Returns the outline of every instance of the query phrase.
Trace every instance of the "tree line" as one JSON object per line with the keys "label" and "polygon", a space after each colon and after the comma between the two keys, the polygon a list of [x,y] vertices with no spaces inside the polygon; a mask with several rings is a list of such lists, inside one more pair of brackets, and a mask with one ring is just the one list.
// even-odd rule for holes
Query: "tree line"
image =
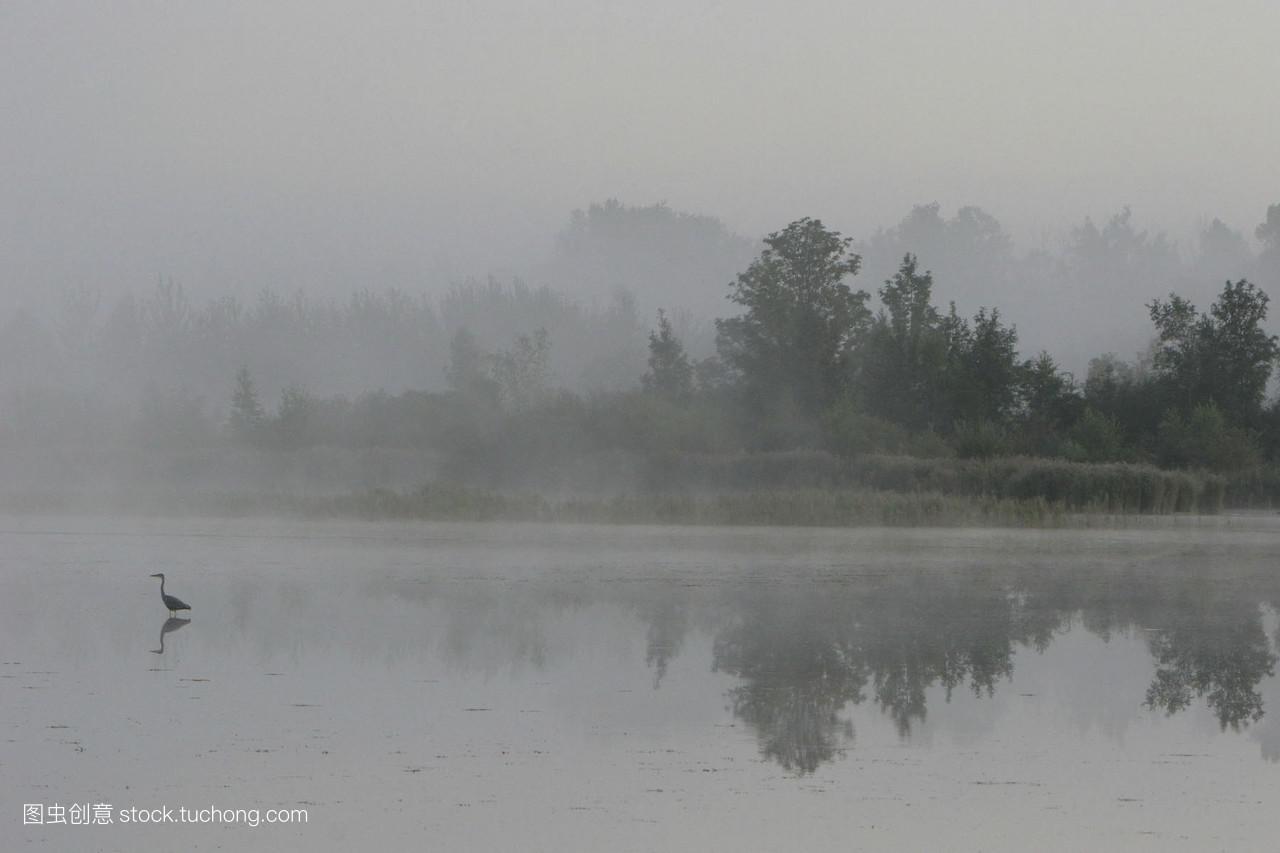
{"label": "tree line", "polygon": [[1016,329],[1003,321],[999,308],[980,308],[970,319],[933,304],[933,276],[906,253],[897,271],[878,288],[879,306],[872,310],[870,294],[849,285],[862,261],[847,240],[813,219],[802,219],[765,239],[766,249],[732,285],[731,298],[744,309],[740,316],[717,321],[718,356],[732,370],[745,407],[755,413],[755,440],[760,447],[777,448],[815,440],[804,431],[816,429],[833,449],[852,453],[875,450],[902,451],[939,438],[961,457],[1012,454],[1062,457],[1083,461],[1145,461],[1167,466],[1239,470],[1274,455],[1280,432],[1280,407],[1264,403],[1277,353],[1277,338],[1265,331],[1269,296],[1246,279],[1227,283],[1205,312],[1175,293],[1146,305],[1154,329],[1150,347],[1134,364],[1107,353],[1093,360],[1083,383],[1059,367],[1047,351],[1020,361]]}
{"label": "tree line", "polygon": [[1132,462],[1229,472],[1254,469],[1280,452],[1280,404],[1265,401],[1279,344],[1265,329],[1269,297],[1247,279],[1226,282],[1207,310],[1176,294],[1148,303],[1152,344],[1132,363],[1107,353],[1094,358],[1083,381],[1061,369],[1049,352],[1021,358],[1017,331],[995,306],[967,315],[934,304],[932,274],[909,252],[873,295],[855,286],[862,264],[849,239],[808,217],[766,237],[762,251],[727,288],[738,312],[715,322],[715,353],[691,357],[667,314],[660,310],[648,340],[647,368],[624,389],[572,392],[557,385],[551,367],[556,341],[542,326],[516,336],[503,348],[487,348],[465,327],[451,337],[446,390],[367,393],[355,398],[311,395],[298,385],[283,390],[275,414],[267,413],[247,368],[237,375],[229,424],[234,440],[262,447],[294,448],[317,444],[415,447],[440,454],[447,473],[496,485],[537,485],[573,460],[608,460],[613,454],[722,454],[819,449],[850,457],[873,453],[933,457],[1035,456],[1083,462]]}
{"label": "tree line", "polygon": [[[1189,269],[1170,272],[1171,244],[1137,229],[1126,210],[1098,228],[1086,219],[1060,257],[1011,261],[1011,242],[993,218],[974,207],[945,220],[936,205],[925,205],[864,241],[851,241],[810,218],[768,236],[720,296],[726,309],[715,323],[700,323],[671,302],[647,333],[637,299],[621,288],[607,302],[580,302],[548,287],[490,281],[459,284],[437,299],[365,290],[340,303],[264,290],[255,303],[225,297],[196,305],[175,282],[160,281],[148,295],[105,306],[91,289],[74,289],[54,322],[15,314],[0,335],[0,385],[5,393],[0,443],[43,442],[96,445],[117,441],[181,448],[230,442],[269,450],[315,446],[411,448],[438,455],[447,470],[501,473],[629,454],[735,453],[815,448],[847,456],[881,452],[922,457],[1020,455],[1088,462],[1139,462],[1223,471],[1254,470],[1280,453],[1280,413],[1266,396],[1277,344],[1265,330],[1268,297],[1248,276],[1235,277],[1210,298],[1173,294],[1147,302],[1151,344],[1131,360],[1101,352],[1083,375],[1066,370],[1046,351],[1025,359],[1002,302],[965,313],[935,297],[951,279],[992,280],[992,298],[1012,295],[1008,280],[1042,263],[1070,271],[1062,283],[1084,286],[1101,323],[1125,306],[1105,289],[1141,269],[1185,283]],[[557,249],[563,269],[596,276],[622,244],[629,259],[664,251],[694,255],[709,240],[716,248],[714,270],[743,255],[744,245],[712,220],[614,203],[575,217]],[[1202,234],[1196,269],[1244,270],[1268,282],[1280,268],[1280,204],[1255,231],[1263,251],[1252,254],[1240,235],[1215,220]],[[935,284],[929,256],[949,270]]]}

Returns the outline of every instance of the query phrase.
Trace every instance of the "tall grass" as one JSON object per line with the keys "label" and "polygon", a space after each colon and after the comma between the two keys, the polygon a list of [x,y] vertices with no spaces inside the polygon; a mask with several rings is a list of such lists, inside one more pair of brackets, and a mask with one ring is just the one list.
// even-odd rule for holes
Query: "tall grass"
{"label": "tall grass", "polygon": [[988,524],[1008,526],[1040,526],[1060,523],[1066,515],[1061,508],[1041,499],[979,498],[948,496],[935,493],[897,493],[855,489],[791,489],[710,494],[641,494],[621,496],[554,499],[534,494],[507,494],[453,485],[434,485],[409,493],[378,490],[343,497],[292,501],[287,509],[311,515],[335,515],[377,518],[492,521],[496,520],[639,524],[816,526],[954,526]]}
{"label": "tall grass", "polygon": [[1280,466],[1272,464],[1232,474],[1228,477],[1225,488],[1225,504],[1230,507],[1241,508],[1274,508],[1280,505]]}
{"label": "tall grass", "polygon": [[845,460],[820,451],[726,456],[671,456],[653,460],[646,486],[655,491],[683,490],[702,491],[782,488],[805,489],[862,489],[908,494],[929,493],[950,496],[1021,500],[1036,499],[1072,511],[1123,513],[1218,512],[1223,506],[1227,481],[1221,476],[1198,472],[1163,470],[1152,466],[1122,463],[1092,464],[1045,458],[1007,457],[988,460],[869,455]]}

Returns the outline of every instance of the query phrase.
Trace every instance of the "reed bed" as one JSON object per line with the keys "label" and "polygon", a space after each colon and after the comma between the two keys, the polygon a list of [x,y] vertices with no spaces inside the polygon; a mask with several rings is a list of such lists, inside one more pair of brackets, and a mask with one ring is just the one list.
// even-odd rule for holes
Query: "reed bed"
{"label": "reed bed", "polygon": [[1045,458],[1007,457],[986,460],[870,455],[847,460],[821,452],[669,457],[653,460],[646,485],[653,490],[735,491],[772,488],[834,490],[855,489],[902,494],[921,494],[1002,500],[1040,500],[1068,511],[1143,514],[1163,514],[1175,512],[1217,513],[1223,507],[1228,481],[1219,475],[1200,472],[1165,470],[1147,465],[1122,463],[1092,464]]}

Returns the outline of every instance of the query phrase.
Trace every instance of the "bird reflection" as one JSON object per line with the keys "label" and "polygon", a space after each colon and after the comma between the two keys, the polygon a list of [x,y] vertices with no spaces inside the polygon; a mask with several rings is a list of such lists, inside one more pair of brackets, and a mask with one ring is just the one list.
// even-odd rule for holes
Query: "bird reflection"
{"label": "bird reflection", "polygon": [[160,630],[159,643],[159,648],[150,651],[154,654],[163,654],[165,650],[165,635],[180,629],[188,624],[191,620],[187,618],[173,616],[168,618],[163,624]]}

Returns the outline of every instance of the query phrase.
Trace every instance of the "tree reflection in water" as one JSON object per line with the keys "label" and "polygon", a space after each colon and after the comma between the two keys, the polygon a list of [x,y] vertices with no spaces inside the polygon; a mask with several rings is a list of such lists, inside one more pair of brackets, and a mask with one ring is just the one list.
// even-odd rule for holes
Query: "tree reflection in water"
{"label": "tree reflection in water", "polygon": [[859,578],[816,590],[800,583],[739,599],[714,634],[714,669],[742,679],[728,694],[729,710],[756,732],[762,755],[792,772],[807,774],[837,757],[854,742],[853,723],[842,712],[871,696],[904,738],[926,717],[928,689],[940,686],[948,703],[954,690],[965,687],[977,696],[990,696],[1013,675],[1015,653],[1020,647],[1044,652],[1057,634],[1076,624],[1107,641],[1115,633],[1144,633],[1156,666],[1145,704],[1174,715],[1202,697],[1223,728],[1239,729],[1263,718],[1262,680],[1273,675],[1277,657],[1265,630],[1256,581],[1175,577],[1156,578],[1133,570],[1057,573],[1030,570],[986,574],[904,572],[892,580]]}
{"label": "tree reflection in water", "polygon": [[[548,627],[565,615],[604,605],[631,613],[643,628],[644,656],[656,689],[663,689],[671,662],[684,652],[693,631],[711,638],[712,670],[738,679],[725,695],[729,711],[755,733],[762,756],[791,772],[808,775],[839,756],[856,742],[851,708],[870,702],[888,717],[904,739],[927,718],[929,700],[949,702],[957,689],[988,698],[1012,679],[1019,651],[1044,652],[1066,631],[1085,631],[1107,643],[1117,636],[1144,638],[1153,663],[1144,705],[1172,716],[1203,700],[1224,730],[1250,727],[1264,718],[1263,680],[1272,677],[1278,658],[1265,622],[1280,609],[1280,576],[1261,555],[1240,566],[1210,565],[1205,553],[1187,551],[1168,557],[1091,563],[1052,553],[1038,563],[975,566],[945,558],[934,568],[914,567],[903,558],[882,564],[875,555],[846,566],[756,565],[744,576],[709,573],[710,582],[690,582],[687,575],[653,575],[624,583],[583,583],[576,578],[536,581],[514,594],[499,587],[405,582],[394,594],[442,606],[442,649],[452,658],[493,671],[515,664],[543,667],[556,653],[547,636]],[[1252,729],[1266,757],[1280,756],[1280,723]]]}
{"label": "tree reflection in water", "polygon": [[1158,668],[1146,695],[1146,705],[1173,714],[1187,708],[1195,698],[1202,697],[1216,715],[1222,729],[1239,730],[1242,725],[1259,721],[1264,715],[1263,701],[1258,686],[1263,678],[1273,676],[1277,657],[1263,627],[1259,605],[1239,595],[1224,599],[1204,589],[1204,597],[1185,602],[1185,607],[1174,612],[1167,627],[1153,633],[1149,645]]}
{"label": "tree reflection in water", "polygon": [[838,715],[846,704],[862,702],[869,670],[854,647],[856,623],[833,618],[821,601],[811,601],[812,609],[782,607],[766,600],[756,603],[748,614],[718,634],[713,644],[714,668],[741,678],[743,683],[729,691],[730,707],[735,716],[756,730],[762,754],[789,770],[811,774],[821,763],[832,760],[854,736],[852,723]]}
{"label": "tree reflection in water", "polygon": [[714,644],[715,669],[743,678],[743,684],[729,692],[732,712],[758,732],[762,753],[789,770],[807,774],[831,759],[854,739],[852,723],[839,715],[846,705],[862,703],[869,685],[877,705],[892,718],[902,737],[926,716],[926,690],[935,684],[944,688],[948,701],[954,689],[965,685],[977,695],[992,695],[998,681],[1011,677],[1014,644],[1040,644],[1054,628],[1028,609],[1023,599],[996,586],[965,579],[928,578],[907,574],[892,583],[833,585],[820,595],[802,596],[781,594],[751,602],[742,616],[719,633]]}

